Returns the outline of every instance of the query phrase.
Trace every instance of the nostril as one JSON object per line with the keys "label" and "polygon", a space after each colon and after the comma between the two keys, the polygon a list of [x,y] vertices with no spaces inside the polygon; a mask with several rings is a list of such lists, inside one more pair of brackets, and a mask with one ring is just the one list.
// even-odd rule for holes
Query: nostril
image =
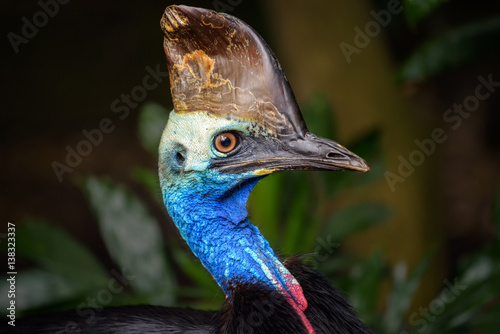
{"label": "nostril", "polygon": [[183,165],[185,161],[185,157],[184,156],[181,152],[177,152],[175,156],[175,159],[178,165],[181,166]]}
{"label": "nostril", "polygon": [[328,158],[332,159],[336,158],[340,158],[344,157],[343,155],[332,151],[333,152],[329,152],[326,156]]}

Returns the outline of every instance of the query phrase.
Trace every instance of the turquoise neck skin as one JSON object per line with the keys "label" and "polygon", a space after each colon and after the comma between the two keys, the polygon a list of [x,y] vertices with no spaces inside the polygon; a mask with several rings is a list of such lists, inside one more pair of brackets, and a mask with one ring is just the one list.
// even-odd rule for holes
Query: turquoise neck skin
{"label": "turquoise neck skin", "polygon": [[193,252],[200,260],[228,296],[230,287],[242,282],[264,284],[293,298],[300,308],[306,308],[306,302],[303,298],[300,286],[278,258],[267,241],[261,234],[257,227],[251,224],[249,220],[246,205],[250,192],[261,177],[250,177],[245,175],[221,174],[217,171],[209,169],[203,172],[192,173],[185,176],[185,181],[182,185],[169,187],[162,185],[164,203],[183,237]]}

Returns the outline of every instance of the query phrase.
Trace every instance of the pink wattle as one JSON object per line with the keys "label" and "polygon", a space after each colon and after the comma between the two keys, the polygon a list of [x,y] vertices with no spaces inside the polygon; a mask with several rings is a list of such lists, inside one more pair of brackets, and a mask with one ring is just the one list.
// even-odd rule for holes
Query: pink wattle
{"label": "pink wattle", "polygon": [[290,273],[286,273],[285,276],[286,285],[286,289],[281,286],[277,286],[278,291],[286,297],[288,302],[294,309],[307,329],[309,334],[315,334],[315,330],[313,328],[311,324],[303,312],[307,309],[308,303],[305,297],[304,297],[302,288],[300,285]]}

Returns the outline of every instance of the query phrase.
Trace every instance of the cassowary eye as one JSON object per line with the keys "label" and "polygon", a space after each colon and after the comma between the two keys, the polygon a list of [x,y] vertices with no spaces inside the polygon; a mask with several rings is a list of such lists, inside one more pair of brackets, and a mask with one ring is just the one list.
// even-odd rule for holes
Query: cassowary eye
{"label": "cassowary eye", "polygon": [[218,135],[216,137],[214,141],[214,145],[216,150],[222,153],[228,153],[234,150],[239,144],[240,140],[239,136],[233,133],[229,132],[225,132]]}

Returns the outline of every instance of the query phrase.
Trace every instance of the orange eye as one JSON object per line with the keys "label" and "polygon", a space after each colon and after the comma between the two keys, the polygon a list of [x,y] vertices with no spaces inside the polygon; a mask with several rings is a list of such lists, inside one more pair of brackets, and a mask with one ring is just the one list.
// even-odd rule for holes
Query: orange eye
{"label": "orange eye", "polygon": [[218,135],[216,137],[214,141],[214,145],[217,150],[218,151],[222,153],[228,153],[232,151],[236,148],[239,143],[239,137],[233,133],[229,132],[225,132]]}

